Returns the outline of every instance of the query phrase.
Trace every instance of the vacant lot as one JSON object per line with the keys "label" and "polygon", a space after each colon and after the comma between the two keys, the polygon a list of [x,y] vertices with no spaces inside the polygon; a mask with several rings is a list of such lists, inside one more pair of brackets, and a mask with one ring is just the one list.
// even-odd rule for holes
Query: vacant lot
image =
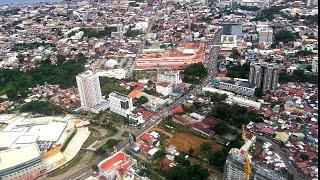
{"label": "vacant lot", "polygon": [[[174,135],[174,137],[167,139],[167,143],[171,145],[174,145],[177,149],[177,150],[187,153],[191,147],[196,151],[193,153],[197,154],[200,153],[200,147],[201,145],[204,141],[205,140],[192,135],[186,134],[176,134],[178,135]],[[223,148],[222,147],[221,145],[212,143],[213,144],[213,148],[212,148],[214,152],[219,151]]]}

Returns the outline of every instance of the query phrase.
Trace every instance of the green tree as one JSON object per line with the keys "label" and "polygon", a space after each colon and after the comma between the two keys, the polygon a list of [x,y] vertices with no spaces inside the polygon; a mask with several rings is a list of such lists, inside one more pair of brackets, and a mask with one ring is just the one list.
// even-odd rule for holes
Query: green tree
{"label": "green tree", "polygon": [[286,43],[291,42],[296,40],[296,36],[291,32],[287,30],[282,30],[275,34],[275,42],[277,43],[281,42]]}
{"label": "green tree", "polygon": [[190,166],[178,166],[170,168],[166,176],[166,179],[171,180],[182,180],[180,179],[187,180],[206,180],[209,176],[209,174],[208,170],[203,168],[199,165],[192,165]]}
{"label": "green tree", "polygon": [[188,151],[188,152],[191,156],[194,152],[195,151],[193,147],[191,147]]}
{"label": "green tree", "polygon": [[64,110],[60,107],[49,102],[45,101],[32,101],[27,103],[26,103],[20,108],[20,112],[28,112],[37,113],[45,115],[60,115],[64,113]]}
{"label": "green tree", "polygon": [[306,68],[306,70],[311,72],[312,70],[312,65],[308,65]]}
{"label": "green tree", "polygon": [[214,128],[215,133],[221,135],[225,133],[226,131],[227,133],[227,127],[228,129],[227,124],[224,120],[223,122],[218,123]]}
{"label": "green tree", "polygon": [[94,164],[91,165],[93,166],[91,166],[93,171],[94,171],[98,172],[99,170],[98,165]]}
{"label": "green tree", "polygon": [[207,153],[211,151],[212,149],[212,144],[208,141],[206,141],[202,143],[200,147],[200,150],[203,152]]}

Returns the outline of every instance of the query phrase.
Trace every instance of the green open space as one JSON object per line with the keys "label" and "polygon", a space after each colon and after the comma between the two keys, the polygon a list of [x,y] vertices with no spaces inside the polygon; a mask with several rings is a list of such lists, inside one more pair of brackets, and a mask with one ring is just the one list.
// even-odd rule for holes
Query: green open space
{"label": "green open space", "polygon": [[92,134],[94,133],[92,131],[89,136],[85,142],[82,147],[85,148],[87,148],[97,140],[98,140],[98,137],[96,137]]}

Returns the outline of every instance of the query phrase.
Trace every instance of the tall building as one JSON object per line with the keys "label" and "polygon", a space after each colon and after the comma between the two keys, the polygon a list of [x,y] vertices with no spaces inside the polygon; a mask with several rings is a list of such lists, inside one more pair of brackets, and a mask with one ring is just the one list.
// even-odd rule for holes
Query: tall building
{"label": "tall building", "polygon": [[99,76],[95,74],[94,75],[92,71],[87,71],[85,72],[80,74],[76,76],[77,84],[80,96],[81,105],[81,109],[82,108],[88,111],[91,111],[95,106],[104,101],[102,95],[101,96],[101,91],[99,79]]}
{"label": "tall building", "polygon": [[170,83],[174,85],[177,85],[182,83],[182,80],[181,80],[179,71],[165,71],[165,72],[157,74],[157,82],[165,82]]}
{"label": "tall building", "polygon": [[[229,152],[226,162],[225,167],[225,180],[243,180],[245,175],[244,170],[245,164],[245,160],[244,156],[239,149],[235,148],[232,148]],[[270,169],[266,169],[266,168],[255,163],[253,163],[252,166],[252,173],[250,179],[255,180],[285,180],[287,179],[280,174]]]}
{"label": "tall building", "polygon": [[110,110],[115,113],[125,117],[129,117],[128,116],[131,112],[133,109],[132,97],[131,99],[130,97],[116,92],[113,92],[109,94],[109,102]]}
{"label": "tall building", "polygon": [[306,6],[307,7],[317,7],[318,5],[318,0],[306,0],[306,4],[305,2]]}
{"label": "tall building", "polygon": [[277,88],[279,76],[279,72],[278,69],[279,69],[278,65],[274,64],[270,64],[265,62],[261,63],[256,63],[256,62],[250,64],[249,83],[254,84],[259,88],[262,88],[263,92],[271,91],[271,92],[276,90]]}
{"label": "tall building", "polygon": [[266,46],[269,47],[273,42],[273,29],[271,28],[257,28],[257,31],[259,35],[259,43],[261,43]]}
{"label": "tall building", "polygon": [[318,57],[313,57],[312,64],[312,72],[317,73],[318,73]]}
{"label": "tall building", "polygon": [[241,24],[233,23],[225,23],[221,26],[223,26],[223,35],[237,35],[238,37],[238,38],[242,36],[242,26]]}

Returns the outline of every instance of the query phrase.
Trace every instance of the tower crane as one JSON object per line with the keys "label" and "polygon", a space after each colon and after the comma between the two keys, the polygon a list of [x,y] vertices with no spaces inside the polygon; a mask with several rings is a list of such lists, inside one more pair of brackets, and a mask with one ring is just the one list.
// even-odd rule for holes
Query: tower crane
{"label": "tower crane", "polygon": [[[252,169],[250,160],[248,155],[248,151],[245,151],[243,155],[244,155],[245,162],[244,167],[244,180],[249,180],[252,173],[251,169]],[[244,125],[242,125],[242,138],[245,142],[246,143],[248,141],[247,136]]]}

